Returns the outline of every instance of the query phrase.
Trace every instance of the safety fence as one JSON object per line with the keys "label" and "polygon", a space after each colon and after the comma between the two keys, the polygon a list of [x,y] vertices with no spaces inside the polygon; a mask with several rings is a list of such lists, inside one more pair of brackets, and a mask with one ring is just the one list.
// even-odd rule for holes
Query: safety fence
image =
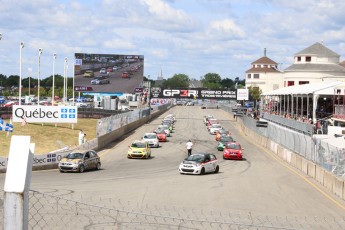
{"label": "safety fence", "polygon": [[[151,229],[179,229],[183,230],[188,229],[254,229],[259,230],[272,229],[345,229],[345,219],[311,217],[291,216],[270,216],[252,213],[246,213],[233,210],[212,210],[192,208],[185,208],[170,206],[164,206],[160,207],[133,203],[126,201],[110,199],[103,199],[92,197],[77,197],[79,201],[68,198],[64,198],[62,194],[44,193],[37,191],[29,190],[29,208],[28,225],[29,229]],[[0,218],[3,218],[3,209],[0,209]]]}
{"label": "safety fence", "polygon": [[[279,144],[289,150],[300,155],[309,160],[321,166],[321,167],[339,177],[345,178],[345,148],[335,146],[313,136],[310,136],[310,132],[306,131],[305,126],[298,130],[290,127],[293,126],[284,125],[283,122],[277,123],[271,123],[266,127],[257,127],[257,121],[250,116],[245,115],[237,119],[242,119],[244,126],[269,139]],[[231,105],[223,105],[222,109],[227,112],[233,114]]]}

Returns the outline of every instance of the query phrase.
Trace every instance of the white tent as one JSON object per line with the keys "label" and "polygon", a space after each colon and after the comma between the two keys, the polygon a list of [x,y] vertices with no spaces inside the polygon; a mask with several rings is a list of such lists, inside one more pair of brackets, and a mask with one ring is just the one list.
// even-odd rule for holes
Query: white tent
{"label": "white tent", "polygon": [[[316,110],[318,98],[322,95],[327,96],[331,96],[335,95],[335,89],[342,89],[340,94],[344,95],[345,82],[339,81],[324,81],[318,83],[299,85],[286,87],[262,94],[261,97],[278,97],[280,102],[282,97],[292,98],[288,101],[287,107],[288,107],[287,111],[291,110],[291,114],[294,114],[294,109],[299,109],[299,104],[295,105],[293,98],[299,97],[303,98],[307,98],[307,114],[309,114],[309,97],[312,98],[313,104],[312,112],[313,118],[313,122],[316,123]],[[304,106],[302,100],[302,105],[300,105],[302,107]]]}

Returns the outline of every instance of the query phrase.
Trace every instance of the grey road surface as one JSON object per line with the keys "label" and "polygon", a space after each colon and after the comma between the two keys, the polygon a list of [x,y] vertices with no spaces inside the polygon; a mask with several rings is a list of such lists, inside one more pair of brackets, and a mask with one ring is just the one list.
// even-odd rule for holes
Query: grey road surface
{"label": "grey road surface", "polygon": [[[311,179],[282,161],[270,152],[257,145],[255,140],[248,140],[240,130],[237,123],[231,115],[221,110],[212,109],[203,110],[195,106],[178,106],[134,131],[100,152],[102,163],[102,170],[82,173],[61,173],[57,170],[33,172],[31,186],[32,190],[54,194],[69,199],[80,199],[85,203],[98,203],[106,204],[108,200],[120,200],[128,205],[142,208],[148,205],[158,207],[173,207],[184,209],[215,211],[219,212],[226,211],[242,213],[254,213],[266,216],[299,216],[335,218],[342,218],[345,213],[345,205],[343,201],[328,192]],[[133,140],[140,139],[145,132],[151,132],[168,112],[176,115],[175,131],[166,143],[161,143],[161,147],[157,149],[152,149],[152,158],[147,160],[127,159],[126,156],[128,147]],[[245,160],[240,161],[222,160],[222,152],[217,152],[215,136],[209,134],[203,122],[203,118],[205,114],[210,114],[217,118],[226,129],[230,130],[235,140],[241,143],[244,149]],[[193,152],[211,152],[216,154],[220,163],[220,172],[216,174],[208,174],[203,176],[185,175],[180,175],[178,171],[179,163],[187,156],[185,144],[189,138],[194,142]],[[5,174],[0,176],[1,183],[3,183]]]}

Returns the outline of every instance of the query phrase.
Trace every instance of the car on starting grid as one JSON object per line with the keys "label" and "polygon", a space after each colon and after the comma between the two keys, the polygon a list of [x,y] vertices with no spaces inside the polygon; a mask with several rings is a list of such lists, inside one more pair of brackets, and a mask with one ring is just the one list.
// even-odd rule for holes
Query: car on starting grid
{"label": "car on starting grid", "polygon": [[76,151],[71,152],[66,155],[60,160],[58,164],[58,168],[60,172],[78,172],[82,173],[86,170],[90,170],[92,169],[99,170],[101,167],[101,163],[100,158],[96,152],[97,151],[91,150],[79,150],[81,151],[76,150]]}
{"label": "car on starting grid", "polygon": [[189,156],[180,164],[179,169],[180,174],[197,174],[202,175],[206,173],[218,173],[220,168],[218,161],[215,155],[211,153],[197,153]]}

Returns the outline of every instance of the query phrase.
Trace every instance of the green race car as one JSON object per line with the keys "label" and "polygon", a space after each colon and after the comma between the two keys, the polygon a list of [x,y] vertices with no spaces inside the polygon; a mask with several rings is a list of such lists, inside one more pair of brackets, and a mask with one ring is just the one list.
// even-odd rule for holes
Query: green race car
{"label": "green race car", "polygon": [[220,151],[223,151],[225,147],[227,142],[234,142],[234,139],[230,136],[222,136],[219,141],[218,144],[217,148],[219,152]]}

